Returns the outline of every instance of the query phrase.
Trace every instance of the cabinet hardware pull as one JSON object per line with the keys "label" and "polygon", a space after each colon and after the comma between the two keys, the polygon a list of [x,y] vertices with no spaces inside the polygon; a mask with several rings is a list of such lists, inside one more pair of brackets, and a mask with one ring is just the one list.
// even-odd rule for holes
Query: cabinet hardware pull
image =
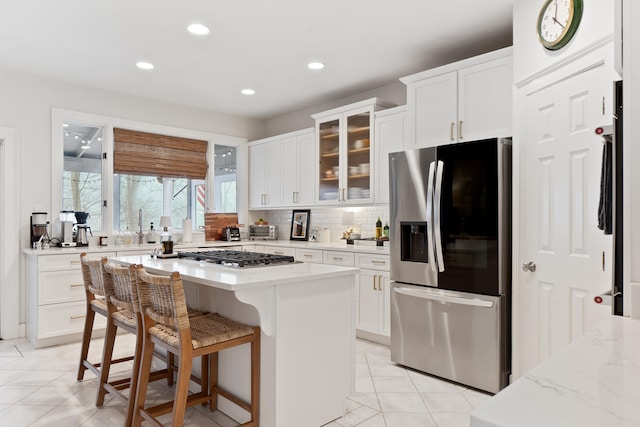
{"label": "cabinet hardware pull", "polygon": [[71,266],[72,265],[80,264],[80,261],[78,260],[72,260],[69,262]]}
{"label": "cabinet hardware pull", "polygon": [[72,316],[71,315],[70,320],[76,320],[84,318],[86,318],[86,315],[78,315],[74,316]]}
{"label": "cabinet hardware pull", "polygon": [[450,127],[450,140],[453,141],[454,141],[454,134],[453,136],[455,124],[454,122],[451,122]]}
{"label": "cabinet hardware pull", "polygon": [[384,265],[386,264],[386,261],[374,260],[369,261],[373,264]]}
{"label": "cabinet hardware pull", "polygon": [[274,254],[278,255],[282,255],[285,253],[281,251],[274,251]]}
{"label": "cabinet hardware pull", "polygon": [[344,259],[341,257],[333,257],[333,260],[336,261],[341,261]]}
{"label": "cabinet hardware pull", "polygon": [[381,291],[382,291],[381,280],[382,276],[380,275],[378,275],[378,290]]}
{"label": "cabinet hardware pull", "polygon": [[84,284],[71,284],[70,286],[71,288],[80,287],[84,287]]}
{"label": "cabinet hardware pull", "polygon": [[303,254],[303,257],[308,258],[312,258],[313,256],[314,255],[307,254]]}
{"label": "cabinet hardware pull", "polygon": [[376,275],[372,276],[372,281],[373,289],[374,291],[378,290],[376,288],[375,276]]}
{"label": "cabinet hardware pull", "polygon": [[463,121],[459,121],[459,126],[458,133],[459,139],[463,139],[463,135],[462,130]]}
{"label": "cabinet hardware pull", "polygon": [[602,115],[605,115],[605,98],[603,95],[602,100]]}

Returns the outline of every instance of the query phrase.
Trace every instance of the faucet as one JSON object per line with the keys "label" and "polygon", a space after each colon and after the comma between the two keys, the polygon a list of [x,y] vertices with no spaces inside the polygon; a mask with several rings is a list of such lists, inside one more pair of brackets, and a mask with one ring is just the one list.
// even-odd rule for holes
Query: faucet
{"label": "faucet", "polygon": [[144,236],[142,220],[142,208],[140,208],[139,211],[139,219],[138,223],[139,227],[139,231],[135,233],[138,235],[138,244],[143,244],[144,242]]}

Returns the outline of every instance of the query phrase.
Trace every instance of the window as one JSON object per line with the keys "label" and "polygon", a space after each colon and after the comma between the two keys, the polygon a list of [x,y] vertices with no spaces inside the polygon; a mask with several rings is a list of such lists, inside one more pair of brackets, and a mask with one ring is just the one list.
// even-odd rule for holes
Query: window
{"label": "window", "polygon": [[62,190],[63,195],[62,202],[62,210],[80,211],[90,213],[87,222],[92,231],[102,231],[102,151],[104,128],[67,122],[63,124],[64,158]]}
{"label": "window", "polygon": [[[133,232],[138,231],[141,208],[143,230],[147,230],[152,221],[158,230],[161,215],[172,216],[172,228],[181,229],[183,218],[191,218],[194,229],[203,229],[205,212],[237,212],[239,208],[237,195],[239,191],[247,191],[245,179],[240,184],[244,190],[238,188],[238,150],[242,152],[244,166],[246,159],[246,139],[174,128],[57,109],[52,109],[52,152],[63,152],[63,156],[52,156],[52,236],[59,236],[58,212],[62,210],[84,211],[90,213],[88,222],[94,235],[98,232],[108,234],[129,229]],[[128,129],[145,129],[153,132],[132,131]],[[123,140],[120,130],[127,134]]]}

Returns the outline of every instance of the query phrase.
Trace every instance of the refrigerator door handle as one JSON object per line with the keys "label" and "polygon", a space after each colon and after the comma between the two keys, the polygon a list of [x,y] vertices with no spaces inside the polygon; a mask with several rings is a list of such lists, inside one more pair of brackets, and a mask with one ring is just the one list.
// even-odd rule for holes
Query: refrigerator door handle
{"label": "refrigerator door handle", "polygon": [[433,226],[434,230],[435,246],[438,269],[439,272],[443,272],[445,269],[442,246],[441,231],[441,207],[442,183],[444,164],[442,161],[437,161],[437,167],[435,189],[435,196],[433,213],[434,217],[434,224]]}
{"label": "refrigerator door handle", "polygon": [[402,287],[393,287],[393,293],[426,299],[463,305],[485,308],[491,308],[494,306],[494,302],[485,300],[452,296],[448,295],[443,295]]}
{"label": "refrigerator door handle", "polygon": [[436,262],[434,252],[433,229],[433,197],[434,181],[436,165],[435,162],[431,162],[429,168],[427,191],[427,235],[428,257],[428,262],[432,271],[436,272]]}

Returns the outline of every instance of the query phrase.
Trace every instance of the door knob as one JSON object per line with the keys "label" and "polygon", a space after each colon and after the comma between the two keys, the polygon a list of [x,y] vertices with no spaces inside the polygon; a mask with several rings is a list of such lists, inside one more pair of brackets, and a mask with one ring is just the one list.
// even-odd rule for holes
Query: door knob
{"label": "door knob", "polygon": [[522,264],[522,268],[524,272],[535,272],[536,270],[536,264],[532,261],[530,261]]}

